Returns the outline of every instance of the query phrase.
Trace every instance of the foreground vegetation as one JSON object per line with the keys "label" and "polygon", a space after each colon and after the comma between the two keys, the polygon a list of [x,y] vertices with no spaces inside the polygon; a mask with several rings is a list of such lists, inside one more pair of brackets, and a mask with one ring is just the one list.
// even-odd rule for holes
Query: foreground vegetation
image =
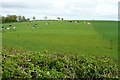
{"label": "foreground vegetation", "polygon": [[59,53],[52,53],[52,54],[47,51],[40,52],[30,51],[26,51],[21,49],[7,48],[3,48],[2,53],[2,66],[3,70],[2,75],[3,78],[91,78],[89,79],[98,78],[118,78],[118,71],[116,63],[113,62],[113,58],[108,57],[104,56],[99,57],[95,56],[91,56],[87,57],[78,55],[70,55]]}

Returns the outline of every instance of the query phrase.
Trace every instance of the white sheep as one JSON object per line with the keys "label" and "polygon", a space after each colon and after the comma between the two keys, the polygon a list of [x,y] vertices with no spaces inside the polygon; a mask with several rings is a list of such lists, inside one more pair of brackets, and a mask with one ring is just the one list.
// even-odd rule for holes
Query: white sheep
{"label": "white sheep", "polygon": [[9,29],[11,28],[6,28]]}
{"label": "white sheep", "polygon": [[78,23],[76,20],[75,23]]}
{"label": "white sheep", "polygon": [[49,25],[49,23],[45,23],[45,25]]}
{"label": "white sheep", "polygon": [[14,29],[17,27],[12,27]]}
{"label": "white sheep", "polygon": [[91,24],[89,21],[88,24]]}

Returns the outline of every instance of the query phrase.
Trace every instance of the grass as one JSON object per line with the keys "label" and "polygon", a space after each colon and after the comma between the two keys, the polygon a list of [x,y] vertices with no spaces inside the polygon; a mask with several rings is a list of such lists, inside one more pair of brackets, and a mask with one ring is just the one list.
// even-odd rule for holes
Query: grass
{"label": "grass", "polygon": [[117,43],[118,45],[118,22],[116,21],[105,21],[107,22],[103,21],[97,21],[93,22],[93,24],[96,30],[108,40],[110,41],[111,39],[116,46],[117,47],[118,47]]}
{"label": "grass", "polygon": [[[24,49],[29,50],[40,51],[47,50],[50,52],[66,53],[71,54],[78,54],[87,56],[90,55],[105,56],[103,55],[108,56],[116,58],[118,57],[117,36],[117,27],[116,22],[108,21],[93,21],[92,24],[84,24],[82,20],[81,23],[72,23],[63,21],[35,21],[31,22],[25,22],[13,23],[10,23],[17,28],[13,30],[3,30],[2,38],[3,42],[3,46],[7,46],[11,47],[20,48],[20,47]],[[38,24],[37,28],[33,29],[32,27],[34,24]],[[4,27],[6,27],[10,24],[3,24]],[[112,40],[112,50],[111,48],[111,44],[109,40]],[[46,22],[48,22],[51,24],[49,25],[45,25]],[[103,34],[105,34],[105,38],[104,39]],[[27,23],[30,25],[26,26]]]}
{"label": "grass", "polygon": [[[72,23],[63,21],[34,21],[32,22],[20,22],[14,23],[4,24],[1,26],[7,27],[11,24],[17,28],[13,29],[7,30],[2,30],[3,34],[0,37],[1,39],[2,37],[2,54],[0,54],[3,60],[0,57],[0,61],[2,61],[2,68],[0,66],[0,70],[2,69],[2,77],[5,78],[58,78],[91,78],[89,79],[96,78],[118,78],[118,68],[117,64],[118,60],[116,60],[118,56],[118,35],[117,22],[111,21],[92,21],[91,24],[84,24],[82,20],[81,23]],[[33,24],[38,24],[37,28],[32,28]],[[46,22],[50,22],[50,25],[45,25]],[[30,24],[27,27],[26,24]],[[110,40],[112,40],[112,43],[110,43]],[[111,47],[112,44],[112,49]],[[97,55],[95,56],[92,55]]]}

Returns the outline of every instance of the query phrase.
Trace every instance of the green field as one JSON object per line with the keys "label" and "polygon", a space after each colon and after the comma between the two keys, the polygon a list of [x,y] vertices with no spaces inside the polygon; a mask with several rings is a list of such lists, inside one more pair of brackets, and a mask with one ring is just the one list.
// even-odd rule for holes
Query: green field
{"label": "green field", "polygon": [[[31,22],[20,22],[3,24],[2,26],[7,27],[11,24],[16,27],[15,29],[3,30],[2,31],[2,46],[4,47],[8,47],[21,48],[27,50],[42,51],[46,50],[50,52],[64,53],[69,54],[78,54],[87,56],[89,55],[106,56],[110,56],[116,58],[118,57],[118,30],[117,21],[91,21],[91,24],[86,24],[82,21],[79,23],[73,23],[62,21],[33,21]],[[37,28],[33,28],[31,27],[35,24],[38,24]],[[46,22],[48,22],[51,24],[49,25],[45,25]],[[28,25],[28,26],[26,25],[27,23]]]}

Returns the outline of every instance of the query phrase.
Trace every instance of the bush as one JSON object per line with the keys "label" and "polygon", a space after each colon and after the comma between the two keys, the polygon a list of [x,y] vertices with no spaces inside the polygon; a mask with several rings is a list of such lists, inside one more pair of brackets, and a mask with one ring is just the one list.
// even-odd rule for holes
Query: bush
{"label": "bush", "polygon": [[118,71],[117,66],[114,62],[114,64],[111,62],[112,58],[103,56],[105,57],[91,56],[87,57],[76,55],[72,56],[70,55],[68,56],[60,54],[54,53],[50,53],[46,51],[42,52],[43,53],[32,51],[28,51],[12,49],[7,49],[3,48],[2,53],[2,73],[2,77],[5,78],[118,78]]}

